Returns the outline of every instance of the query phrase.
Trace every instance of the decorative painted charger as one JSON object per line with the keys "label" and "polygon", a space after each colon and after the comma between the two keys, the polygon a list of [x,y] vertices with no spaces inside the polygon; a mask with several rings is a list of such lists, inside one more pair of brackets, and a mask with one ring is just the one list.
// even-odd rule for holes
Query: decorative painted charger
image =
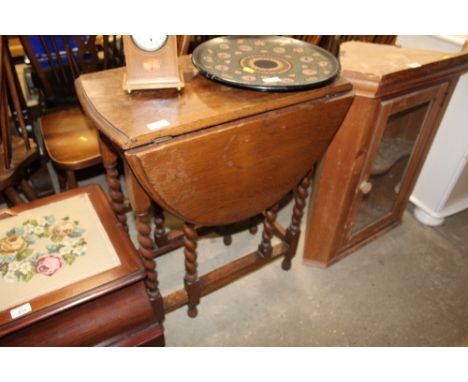
{"label": "decorative painted charger", "polygon": [[192,57],[193,64],[206,77],[229,85],[264,91],[290,91],[315,88],[323,86],[331,82],[340,73],[340,66],[338,60],[329,52],[312,44],[286,37],[270,36],[229,36],[216,38],[199,45],[194,51]]}

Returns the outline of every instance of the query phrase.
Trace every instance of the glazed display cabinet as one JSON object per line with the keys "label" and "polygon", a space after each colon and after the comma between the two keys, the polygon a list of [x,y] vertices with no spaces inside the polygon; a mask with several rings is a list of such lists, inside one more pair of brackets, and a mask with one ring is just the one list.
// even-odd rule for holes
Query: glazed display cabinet
{"label": "glazed display cabinet", "polygon": [[317,180],[318,185],[309,212],[304,253],[305,262],[324,267],[328,266],[401,223],[402,217],[411,193],[459,76],[468,69],[468,54],[449,54],[368,43],[351,42],[342,44],[340,55],[343,76],[353,84],[356,96],[350,110],[319,168]]}

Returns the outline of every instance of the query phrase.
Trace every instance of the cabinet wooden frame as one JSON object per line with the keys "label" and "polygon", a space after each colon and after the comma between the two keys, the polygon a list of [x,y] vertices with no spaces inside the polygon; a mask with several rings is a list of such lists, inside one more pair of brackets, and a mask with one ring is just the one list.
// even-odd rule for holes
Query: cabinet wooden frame
{"label": "cabinet wooden frame", "polygon": [[435,86],[428,89],[423,89],[410,94],[393,99],[386,100],[381,103],[379,114],[370,146],[370,150],[358,184],[368,181],[373,164],[389,118],[395,114],[428,103],[429,105],[419,134],[415,143],[401,182],[402,186],[394,203],[392,210],[369,226],[355,233],[350,231],[358,213],[364,194],[358,187],[356,195],[346,221],[347,229],[344,234],[346,244],[340,248],[340,254],[344,255],[360,246],[373,239],[373,235],[383,233],[401,223],[402,215],[412,189],[417,179],[416,174],[420,171],[431,142],[435,134],[437,118],[440,112],[441,102],[449,84],[445,83],[439,86]]}
{"label": "cabinet wooden frame", "polygon": [[[468,53],[450,54],[355,42],[342,44],[341,57],[342,75],[353,84],[356,96],[350,109],[318,169],[314,192],[308,212],[303,259],[305,263],[321,267],[327,267],[401,223],[403,214],[411,192],[460,75],[468,70]],[[363,200],[363,192],[369,192],[368,179],[382,139],[387,121],[395,114],[394,123],[399,112],[411,114],[411,108],[429,102],[425,120],[418,120],[419,136],[410,140],[413,145],[410,158],[406,165],[397,194],[392,198],[391,211],[381,210],[367,227],[361,228],[356,223],[360,206]],[[420,119],[423,112],[413,109]]]}

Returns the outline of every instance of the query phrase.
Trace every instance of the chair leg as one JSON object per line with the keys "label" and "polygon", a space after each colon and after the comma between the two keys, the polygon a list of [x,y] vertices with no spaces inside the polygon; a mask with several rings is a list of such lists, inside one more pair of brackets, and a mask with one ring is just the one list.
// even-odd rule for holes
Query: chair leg
{"label": "chair leg", "polygon": [[77,188],[77,183],[76,179],[75,172],[71,170],[66,170],[66,179],[67,189],[70,189]]}
{"label": "chair leg", "polygon": [[9,187],[4,190],[3,191],[8,200],[14,205],[19,205],[24,204],[24,202],[21,198],[18,192],[13,187]]}
{"label": "chair leg", "polygon": [[67,170],[60,168],[58,168],[54,166],[57,177],[59,182],[59,186],[61,191],[69,190],[75,188],[77,188],[78,185],[76,179],[75,172],[71,170]]}
{"label": "chair leg", "polygon": [[283,260],[282,265],[282,270],[289,270],[291,267],[291,262],[296,253],[299,240],[300,236],[300,225],[302,218],[304,209],[308,195],[308,189],[310,185],[310,178],[309,173],[301,182],[297,188],[295,197],[295,201],[291,223],[287,229],[286,232],[285,242],[289,245],[289,249]]}
{"label": "chair leg", "polygon": [[38,199],[38,197],[35,191],[25,179],[23,179],[20,181],[20,185],[21,189],[28,199],[30,201]]}
{"label": "chair leg", "polygon": [[277,213],[279,208],[279,204],[276,204],[266,211],[264,219],[264,227],[262,235],[262,240],[258,248],[257,252],[257,256],[267,258],[271,257],[272,251],[271,239],[272,239],[274,232],[274,227],[273,223],[275,222]]}
{"label": "chair leg", "polygon": [[200,302],[201,291],[200,290],[200,285],[197,272],[197,254],[196,252],[198,236],[193,224],[184,223],[184,240],[185,272],[184,283],[188,298],[188,316],[192,318],[196,317],[198,313],[197,306]]}
{"label": "chair leg", "polygon": [[55,167],[53,167],[57,176],[57,178],[59,185],[59,190],[60,192],[65,191],[67,187],[65,174],[64,174],[63,170],[58,168],[54,166]]}

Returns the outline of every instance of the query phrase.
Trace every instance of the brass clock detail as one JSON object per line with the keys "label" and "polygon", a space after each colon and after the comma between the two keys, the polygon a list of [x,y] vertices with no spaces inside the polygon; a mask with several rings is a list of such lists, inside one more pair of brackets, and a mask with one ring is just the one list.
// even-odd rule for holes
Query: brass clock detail
{"label": "brass clock detail", "polygon": [[124,51],[126,63],[126,69],[123,81],[123,89],[129,92],[142,89],[154,89],[175,88],[180,90],[184,87],[184,83],[178,69],[177,46],[176,35],[156,35],[148,34],[144,35],[123,36]]}

